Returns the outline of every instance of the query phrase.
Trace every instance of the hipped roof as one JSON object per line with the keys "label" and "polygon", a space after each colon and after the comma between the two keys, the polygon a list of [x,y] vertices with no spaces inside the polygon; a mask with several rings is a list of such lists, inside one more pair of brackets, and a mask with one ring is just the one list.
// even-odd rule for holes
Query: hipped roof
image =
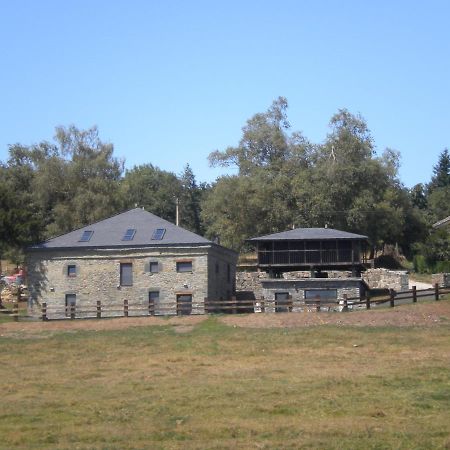
{"label": "hipped roof", "polygon": [[[36,245],[29,247],[30,250],[36,249],[49,249],[100,248],[165,246],[181,244],[193,245],[210,244],[214,243],[194,233],[173,224],[155,215],[140,208],[135,208],[130,210],[51,239]],[[152,240],[154,231],[160,228],[165,229],[164,237],[160,240]],[[136,230],[133,240],[126,241],[122,240],[128,228]],[[89,241],[85,242],[80,241],[84,231],[94,231]]]}
{"label": "hipped roof", "polygon": [[296,228],[296,229],[253,238],[248,240],[253,242],[260,241],[289,240],[334,240],[336,239],[341,240],[368,240],[367,236],[343,231],[330,228]]}

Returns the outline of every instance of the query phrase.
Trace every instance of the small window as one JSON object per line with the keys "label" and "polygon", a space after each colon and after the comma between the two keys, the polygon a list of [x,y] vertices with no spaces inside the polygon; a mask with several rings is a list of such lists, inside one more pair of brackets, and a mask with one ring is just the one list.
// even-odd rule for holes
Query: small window
{"label": "small window", "polygon": [[229,263],[227,265],[227,282],[230,282],[231,280],[231,267]]}
{"label": "small window", "polygon": [[166,230],[165,228],[159,228],[155,230],[154,231],[151,239],[154,240],[162,240],[165,234]]}
{"label": "small window", "polygon": [[123,286],[131,286],[133,285],[133,281],[132,264],[130,263],[121,263],[120,266],[120,285]]}
{"label": "small window", "polygon": [[305,293],[305,300],[317,300],[319,299],[323,301],[324,300],[333,300],[337,299],[337,289],[313,289],[309,290],[305,290],[304,295]]}
{"label": "small window", "polygon": [[70,277],[76,277],[77,273],[76,272],[76,265],[68,265],[67,268],[67,276]]}
{"label": "small window", "polygon": [[159,263],[157,262],[150,262],[149,265],[149,272],[152,273],[158,273],[159,271]]}
{"label": "small window", "polygon": [[91,238],[94,232],[95,231],[89,230],[85,230],[82,235],[79,241],[80,242],[86,242],[90,241]]}
{"label": "small window", "polygon": [[181,261],[176,263],[176,268],[177,272],[192,272],[193,268],[192,263],[192,261]]}
{"label": "small window", "polygon": [[127,229],[122,239],[122,241],[132,241],[134,238],[136,231],[136,229]]}
{"label": "small window", "polygon": [[219,274],[219,264],[220,263],[216,262],[215,267],[215,273],[218,274]]}

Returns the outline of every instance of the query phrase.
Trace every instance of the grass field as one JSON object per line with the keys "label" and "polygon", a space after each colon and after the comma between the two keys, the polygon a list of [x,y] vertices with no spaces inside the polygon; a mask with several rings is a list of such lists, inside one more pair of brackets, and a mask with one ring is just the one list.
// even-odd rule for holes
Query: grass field
{"label": "grass field", "polygon": [[0,449],[229,449],[295,449],[299,448],[364,449],[421,449],[450,448],[450,325],[444,323],[433,327],[358,327],[325,325],[307,328],[250,329],[224,325],[219,319],[212,317],[200,323],[174,327],[161,318],[162,325],[111,331],[63,331],[51,334],[43,332],[30,338],[1,337]]}

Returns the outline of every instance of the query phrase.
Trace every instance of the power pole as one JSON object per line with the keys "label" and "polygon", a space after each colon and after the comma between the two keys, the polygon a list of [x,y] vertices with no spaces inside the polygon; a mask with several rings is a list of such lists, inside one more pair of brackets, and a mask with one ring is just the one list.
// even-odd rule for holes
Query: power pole
{"label": "power pole", "polygon": [[176,226],[179,226],[179,199],[177,196],[176,201]]}

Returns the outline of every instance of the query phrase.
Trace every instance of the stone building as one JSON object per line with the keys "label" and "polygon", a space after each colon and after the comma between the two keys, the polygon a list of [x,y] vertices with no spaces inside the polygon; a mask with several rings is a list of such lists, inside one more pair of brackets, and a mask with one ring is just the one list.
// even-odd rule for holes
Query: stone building
{"label": "stone building", "polygon": [[94,316],[96,305],[99,300],[105,315],[122,315],[124,301],[128,301],[130,315],[158,314],[191,314],[204,313],[204,298],[229,299],[235,292],[236,253],[141,209],[136,208],[28,248],[27,253],[28,282],[30,294],[29,313],[38,317],[43,301],[47,304],[48,318],[66,316],[71,305],[75,305],[77,316]]}

